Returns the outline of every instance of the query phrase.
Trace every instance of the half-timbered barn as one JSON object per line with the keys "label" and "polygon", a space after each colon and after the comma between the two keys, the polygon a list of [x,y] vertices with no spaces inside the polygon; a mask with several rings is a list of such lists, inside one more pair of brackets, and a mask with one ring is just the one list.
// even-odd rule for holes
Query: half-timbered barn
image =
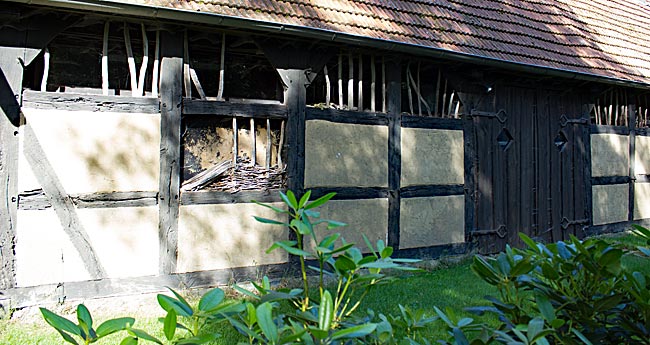
{"label": "half-timbered barn", "polygon": [[488,254],[519,243],[519,231],[545,242],[623,229],[632,223],[650,224],[650,135],[648,131],[650,88],[650,8],[640,0],[241,0],[14,0],[0,2],[0,304],[20,307],[48,301],[158,291],[164,287],[199,287],[267,274],[282,274],[293,263],[279,251],[264,253],[273,242],[290,236],[284,229],[254,222],[252,216],[277,217],[251,200],[281,205],[278,191],[312,192],[315,197],[334,191],[338,195],[321,210],[323,217],[348,223],[342,234],[349,241],[361,243],[361,233],[394,246],[398,256],[433,257],[476,250]]}

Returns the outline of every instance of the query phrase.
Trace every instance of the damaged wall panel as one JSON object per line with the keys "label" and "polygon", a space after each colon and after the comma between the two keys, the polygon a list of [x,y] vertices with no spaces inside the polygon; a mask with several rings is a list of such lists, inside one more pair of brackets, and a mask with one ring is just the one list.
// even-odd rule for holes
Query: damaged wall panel
{"label": "damaged wall panel", "polygon": [[[282,227],[259,223],[254,219],[253,215],[271,219],[283,220],[281,216],[271,210],[252,203],[241,204],[205,205],[182,206],[180,210],[179,225],[177,273],[188,272],[281,263],[287,262],[287,255],[282,251],[277,250],[268,254],[264,253],[275,241],[286,240],[288,235],[287,230]],[[273,203],[277,207],[282,207],[281,203]]]}
{"label": "damaged wall panel", "polygon": [[[160,129],[160,117],[154,114],[114,113],[97,113],[82,111],[41,110],[24,108],[23,112],[28,126],[32,127],[40,145],[67,193],[107,192],[118,191],[154,191],[158,189],[158,177]],[[21,156],[19,188],[23,192],[42,188],[34,177],[34,173],[28,163]]]}
{"label": "damaged wall panel", "polygon": [[[134,208],[99,209],[87,209],[77,210],[81,222],[88,235],[92,247],[109,278],[118,278],[154,275],[158,270],[157,225],[157,207],[136,207]],[[49,209],[34,211],[19,211],[20,221],[18,227],[16,252],[17,260],[17,286],[30,286],[91,279],[77,251],[63,230],[55,212]]]}

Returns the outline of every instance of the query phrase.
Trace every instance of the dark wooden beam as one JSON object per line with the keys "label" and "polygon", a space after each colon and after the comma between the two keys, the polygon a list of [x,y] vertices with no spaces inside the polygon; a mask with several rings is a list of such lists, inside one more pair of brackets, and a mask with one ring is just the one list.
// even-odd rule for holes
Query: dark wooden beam
{"label": "dark wooden beam", "polygon": [[635,129],[636,125],[636,104],[628,104],[628,122],[630,131],[629,136],[629,175],[630,179],[629,186],[628,220],[633,222],[634,218],[635,192],[635,181],[636,177],[635,170],[636,133]]}
{"label": "dark wooden beam", "polygon": [[81,301],[92,298],[127,296],[160,293],[168,293],[167,286],[176,290],[192,288],[209,288],[218,285],[224,285],[234,281],[244,281],[257,279],[260,271],[266,272],[271,279],[284,277],[292,269],[286,264],[275,264],[271,265],[264,265],[175,274],[128,278],[101,279],[84,281],[15,288],[4,290],[2,297],[10,299],[11,308],[21,308],[56,303],[62,300],[71,301]]}
{"label": "dark wooden beam", "polygon": [[286,125],[286,141],[284,144],[286,149],[281,151],[287,152],[287,188],[293,191],[296,195],[301,196],[304,192],[305,146],[306,91],[306,89],[309,84],[306,71],[298,69],[277,69],[286,88],[285,95],[285,102],[288,112],[288,119]]}
{"label": "dark wooden beam", "polygon": [[17,50],[0,47],[0,182],[0,231],[0,289],[9,288],[15,286],[15,255],[17,208],[19,141],[20,109],[19,104],[22,85],[23,68],[18,55],[14,54]]}
{"label": "dark wooden beam", "polygon": [[591,180],[591,184],[594,185],[600,185],[621,184],[626,184],[630,182],[631,180],[629,176],[603,176],[601,177],[592,177]]}
{"label": "dark wooden beam", "polygon": [[361,124],[366,125],[388,125],[389,120],[387,115],[382,113],[361,112],[330,109],[325,109],[307,108],[306,119],[309,120],[322,120],[339,123]]}
{"label": "dark wooden beam", "polygon": [[633,224],[640,225],[646,227],[650,227],[650,219],[638,219],[640,220],[629,221],[614,223],[598,225],[593,226],[588,229],[585,235],[589,236],[593,236],[605,234],[609,234],[629,230],[631,229]]}
{"label": "dark wooden beam", "polygon": [[[474,118],[469,116],[462,117],[463,127],[464,155],[464,188],[465,236],[465,241],[469,241],[472,231],[478,227],[475,221],[476,213],[475,203],[476,196],[477,162],[476,150],[478,144],[475,135]],[[474,94],[465,94],[461,93],[461,100],[465,101],[465,105],[466,109],[471,109],[475,108],[478,97],[471,96]]]}
{"label": "dark wooden beam", "polygon": [[449,244],[425,247],[402,249],[396,251],[393,255],[394,258],[417,258],[436,259],[441,257],[459,255],[465,255],[470,253],[472,249],[472,244],[467,242],[463,243]]}
{"label": "dark wooden beam", "polygon": [[181,195],[181,205],[218,204],[250,203],[253,200],[266,203],[281,202],[282,200],[279,195],[279,190],[267,190],[265,191],[241,191],[233,194],[233,193],[218,191],[184,191]]}
{"label": "dark wooden beam", "polygon": [[[157,192],[110,192],[108,193],[95,193],[73,194],[69,196],[76,208],[108,208],[131,207],[140,207],[153,206],[157,205]],[[37,191],[21,192],[18,198],[18,208],[21,210],[42,210],[51,208],[52,205],[42,189]]]}
{"label": "dark wooden beam", "polygon": [[162,57],[160,82],[161,124],[159,197],[159,274],[170,274],[176,270],[178,249],[178,224],[180,197],[181,149],[180,135],[181,131],[183,57],[183,33],[162,32],[161,37],[161,53]]}
{"label": "dark wooden beam", "polygon": [[158,99],[151,97],[106,96],[102,95],[96,95],[65,93],[42,92],[26,90],[23,94],[23,107],[28,108],[79,111],[108,112],[137,113],[157,114],[160,112]]}
{"label": "dark wooden beam", "polygon": [[318,198],[332,192],[336,193],[335,200],[345,200],[364,199],[387,198],[389,193],[386,188],[346,187],[319,187],[311,189],[312,194],[312,198]]}
{"label": "dark wooden beam", "polygon": [[271,104],[238,103],[234,103],[219,101],[193,100],[185,99],[183,102],[183,115],[209,115],[229,117],[259,118],[282,119],[287,119],[287,107],[283,105]]}
{"label": "dark wooden beam", "polygon": [[425,197],[443,196],[458,195],[464,195],[464,185],[421,185],[417,186],[402,187],[400,190],[400,198]]}
{"label": "dark wooden beam", "polygon": [[401,65],[398,60],[391,60],[386,62],[386,71],[387,89],[386,94],[388,105],[389,127],[388,150],[388,164],[389,168],[388,177],[388,188],[389,192],[388,199],[389,203],[388,216],[388,245],[395,249],[399,249],[400,235],[400,207],[401,151]]}
{"label": "dark wooden beam", "polygon": [[[582,141],[585,152],[583,156],[585,160],[584,164],[583,175],[585,186],[585,209],[586,217],[589,221],[588,225],[589,227],[593,226],[593,205],[592,168],[591,141],[591,130],[590,126],[582,126]],[[590,114],[591,105],[588,105],[583,111],[582,118],[589,118]]]}
{"label": "dark wooden beam", "polygon": [[459,119],[443,118],[428,117],[420,116],[403,115],[401,119],[402,127],[405,128],[419,128],[434,129],[457,130],[463,130],[464,126],[463,120]]}

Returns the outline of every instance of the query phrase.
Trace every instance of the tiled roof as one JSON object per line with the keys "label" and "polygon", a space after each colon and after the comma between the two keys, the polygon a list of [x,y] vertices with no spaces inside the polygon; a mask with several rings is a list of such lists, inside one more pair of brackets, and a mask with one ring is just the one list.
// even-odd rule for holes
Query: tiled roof
{"label": "tiled roof", "polygon": [[376,39],[434,48],[499,60],[583,73],[650,84],[650,7],[637,0],[398,0],[141,0],[130,0],[141,4],[212,13],[242,18],[320,29]]}

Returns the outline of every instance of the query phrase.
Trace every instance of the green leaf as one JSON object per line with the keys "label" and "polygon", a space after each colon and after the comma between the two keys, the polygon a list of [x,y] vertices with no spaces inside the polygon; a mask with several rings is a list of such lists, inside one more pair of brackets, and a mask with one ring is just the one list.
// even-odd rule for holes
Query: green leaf
{"label": "green leaf", "polygon": [[276,249],[281,248],[285,248],[279,244],[281,243],[286,246],[292,247],[296,245],[298,241],[294,241],[286,240],[284,241],[278,241],[276,242],[272,245],[266,251],[267,254],[271,252]]}
{"label": "green leaf", "polygon": [[528,323],[527,335],[527,339],[532,343],[535,338],[544,330],[544,320],[538,317],[537,317],[533,319]]}
{"label": "green leaf", "polygon": [[164,310],[168,312],[173,309],[177,314],[181,316],[188,317],[192,316],[193,312],[188,306],[177,300],[171,297],[162,294],[158,294],[157,299],[159,304]]}
{"label": "green leaf", "polygon": [[298,203],[298,208],[304,208],[305,204],[308,202],[311,195],[311,190],[307,190],[309,191],[306,191],[304,195],[303,195]]}
{"label": "green leaf", "polygon": [[60,331],[71,333],[80,337],[81,337],[81,329],[75,324],[69,320],[54,313],[45,308],[40,307],[40,310],[44,318],[49,325]]}
{"label": "green leaf", "polygon": [[164,326],[163,328],[164,334],[167,340],[172,340],[174,337],[176,331],[177,321],[177,315],[176,313],[173,309],[169,311],[164,319]]}
{"label": "green leaf", "polygon": [[93,322],[92,317],[88,309],[83,304],[79,304],[77,308],[77,318],[79,323],[79,327],[92,339],[96,337],[96,335],[92,327]]}
{"label": "green leaf", "polygon": [[216,307],[224,300],[225,296],[224,291],[218,288],[214,288],[203,295],[200,300],[198,305],[198,309],[202,311],[206,312]]}
{"label": "green leaf", "polygon": [[277,327],[273,321],[272,310],[272,305],[268,302],[260,305],[256,308],[256,312],[258,323],[261,329],[264,334],[272,343],[276,343],[279,336]]}
{"label": "green leaf", "polygon": [[295,195],[291,190],[287,190],[287,193],[285,194],[282,192],[280,192],[280,196],[283,201],[291,208],[295,211],[299,210],[298,209],[298,204]]}
{"label": "green leaf", "polygon": [[266,251],[268,252],[273,249],[278,248],[278,247],[283,249],[292,255],[301,256],[308,258],[312,257],[312,254],[301,249],[291,246],[297,243],[294,241],[277,241],[279,242],[275,242],[273,246]]}
{"label": "green leaf", "polygon": [[135,323],[135,319],[131,317],[125,317],[121,318],[117,318],[108,320],[99,325],[96,331],[98,337],[100,338],[113,333],[127,329],[128,325],[132,325]]}
{"label": "green leaf", "polygon": [[265,218],[256,216],[254,216],[254,219],[261,223],[276,225],[288,226],[288,224],[286,223],[275,220]]}
{"label": "green leaf", "polygon": [[217,333],[206,333],[208,334],[203,334],[198,336],[190,337],[191,338],[182,339],[176,342],[177,345],[192,345],[197,344],[195,345],[204,344],[213,341],[220,337],[221,336]]}
{"label": "green leaf", "polygon": [[120,345],[137,345],[138,343],[138,338],[130,336],[126,336],[120,343]]}
{"label": "green leaf", "polygon": [[393,248],[389,246],[388,247],[384,247],[381,251],[380,256],[382,258],[386,258],[390,257],[393,253]]}
{"label": "green leaf", "polygon": [[452,332],[454,336],[454,340],[455,340],[454,344],[461,345],[470,345],[469,341],[461,329],[457,327],[453,327]]}
{"label": "green leaf", "polygon": [[578,330],[574,328],[572,328],[571,331],[586,345],[593,345],[591,341],[584,335]]}
{"label": "green leaf", "polygon": [[371,333],[376,329],[377,325],[373,323],[367,323],[369,324],[364,324],[342,329],[333,333],[332,336],[332,340],[345,339],[356,338],[360,338],[365,336]]}
{"label": "green leaf", "polygon": [[280,208],[274,206],[269,204],[262,203],[258,201],[254,200],[252,200],[252,202],[261,206],[269,208],[278,213],[284,214],[288,214],[289,212]]}
{"label": "green leaf", "polygon": [[233,288],[240,293],[248,297],[255,299],[259,299],[261,297],[257,295],[237,285],[233,285]]}
{"label": "green leaf", "polygon": [[330,331],[331,325],[334,315],[333,304],[332,297],[329,291],[325,290],[321,298],[319,309],[319,315],[318,328],[324,331]]}
{"label": "green leaf", "polygon": [[326,220],[327,225],[327,229],[330,230],[334,229],[338,227],[343,227],[347,225],[347,224],[342,222],[330,220]]}
{"label": "green leaf", "polygon": [[290,224],[293,227],[302,235],[308,235],[312,233],[312,231],[309,225],[302,221],[297,219],[293,219]]}
{"label": "green leaf", "polygon": [[537,246],[536,242],[522,232],[521,233],[520,231],[519,236],[524,243],[532,250],[536,252],[539,252],[539,248]]}
{"label": "green leaf", "polygon": [[56,329],[58,333],[62,336],[65,341],[72,344],[79,345],[75,339],[69,334],[59,329]]}
{"label": "green leaf", "polygon": [[127,328],[127,332],[134,337],[145,340],[157,343],[158,344],[163,344],[161,341],[145,332],[145,331],[138,329],[129,328],[128,330]]}
{"label": "green leaf", "polygon": [[547,296],[541,293],[542,292],[537,292],[535,295],[538,309],[546,321],[552,323],[556,318],[555,311]]}
{"label": "green leaf", "polygon": [[320,247],[328,248],[332,246],[333,246],[336,241],[340,236],[340,233],[335,233],[323,238],[318,245]]}
{"label": "green leaf", "polygon": [[319,198],[308,204],[303,208],[307,210],[320,206],[324,204],[336,195],[336,193],[329,193]]}

